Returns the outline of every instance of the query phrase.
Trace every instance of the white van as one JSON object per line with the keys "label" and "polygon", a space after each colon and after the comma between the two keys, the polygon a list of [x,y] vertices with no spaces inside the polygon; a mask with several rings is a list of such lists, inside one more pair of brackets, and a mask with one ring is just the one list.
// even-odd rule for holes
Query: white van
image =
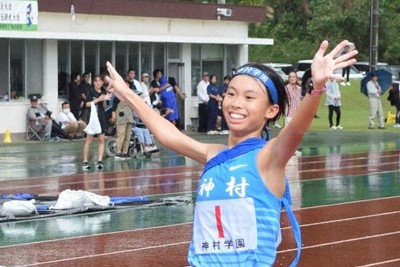
{"label": "white van", "polygon": [[293,65],[288,63],[263,63],[263,65],[267,66],[275,70],[278,75],[284,80],[282,81],[287,81],[288,79],[288,73],[292,70],[294,69]]}

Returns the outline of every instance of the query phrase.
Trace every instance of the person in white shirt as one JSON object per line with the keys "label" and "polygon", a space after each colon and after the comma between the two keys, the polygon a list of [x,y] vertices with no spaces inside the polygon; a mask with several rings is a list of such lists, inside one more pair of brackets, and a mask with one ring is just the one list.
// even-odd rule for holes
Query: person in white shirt
{"label": "person in white shirt", "polygon": [[207,132],[208,114],[207,108],[207,104],[209,100],[209,96],[207,92],[207,88],[209,84],[209,74],[205,71],[202,76],[202,80],[198,83],[197,87],[198,105],[198,113],[199,119],[198,132]]}
{"label": "person in white shirt", "polygon": [[369,129],[373,129],[375,125],[374,120],[374,119],[377,114],[379,126],[377,127],[380,129],[385,129],[384,122],[384,118],[382,105],[381,101],[380,96],[382,92],[381,88],[378,82],[378,78],[376,74],[372,72],[371,76],[371,80],[366,84],[369,101],[370,110],[369,115]]}
{"label": "person in white shirt", "polygon": [[[344,127],[340,126],[341,112],[341,94],[339,89],[339,85],[335,79],[331,78],[326,84],[326,106],[328,106],[328,114],[329,126],[331,130],[342,130],[343,128]],[[334,111],[336,114],[336,124],[333,123],[333,115]]]}
{"label": "person in white shirt", "polygon": [[133,69],[131,69],[128,71],[128,75],[127,79],[129,82],[129,86],[134,92],[140,96],[143,92],[142,91],[141,83],[137,80],[135,79],[136,75],[136,71]]}
{"label": "person in white shirt", "polygon": [[62,103],[62,110],[59,114],[57,118],[57,122],[61,125],[61,127],[70,137],[75,139],[84,137],[82,135],[82,133],[86,126],[85,122],[80,120],[76,120],[75,116],[73,114],[70,110],[70,105],[68,101]]}
{"label": "person in white shirt", "polygon": [[147,73],[143,73],[141,79],[141,88],[142,94],[140,95],[143,100],[149,105],[151,106],[151,101],[149,93],[149,89],[148,85],[149,81],[149,74]]}

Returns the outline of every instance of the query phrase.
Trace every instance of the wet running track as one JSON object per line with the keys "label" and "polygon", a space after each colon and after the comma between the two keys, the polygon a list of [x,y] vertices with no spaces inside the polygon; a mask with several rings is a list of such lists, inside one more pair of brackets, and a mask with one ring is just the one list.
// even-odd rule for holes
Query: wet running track
{"label": "wet running track", "polygon": [[[81,168],[83,141],[75,140],[49,143],[27,142],[0,145],[0,194],[11,194],[26,192],[43,196],[56,196],[65,189],[86,190],[98,194],[112,196],[148,196],[153,202],[85,213],[64,215],[0,223],[0,265],[7,266],[122,266],[155,267],[160,266],[173,267],[186,266],[187,251],[191,236],[194,206],[193,199],[202,166],[167,149],[163,149],[149,159],[132,159],[128,161],[116,161],[110,157],[105,160],[105,170],[101,172],[93,171],[83,173]],[[302,229],[303,247],[299,266],[400,266],[400,160],[398,134],[378,132],[353,133],[344,132],[329,132],[307,133],[300,148],[302,155],[293,157],[288,164],[286,172],[289,178],[295,212]],[[295,254],[295,245],[287,218],[283,211],[282,220],[283,241],[280,246],[275,266],[288,266]],[[205,142],[225,142],[226,136],[210,136],[194,134],[195,138]],[[173,202],[162,202],[171,199],[185,200]],[[91,152],[93,156],[96,150],[93,145]]]}

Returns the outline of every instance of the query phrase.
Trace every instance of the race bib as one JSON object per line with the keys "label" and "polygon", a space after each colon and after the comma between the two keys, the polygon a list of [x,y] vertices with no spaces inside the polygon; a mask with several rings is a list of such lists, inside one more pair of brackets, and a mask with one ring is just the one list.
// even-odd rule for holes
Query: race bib
{"label": "race bib", "polygon": [[256,217],[253,199],[249,198],[241,198],[236,199],[213,201],[201,201],[196,203],[196,211],[194,221],[194,226],[193,241],[196,254],[213,253],[222,253],[239,251],[252,250],[257,248],[257,232]]}

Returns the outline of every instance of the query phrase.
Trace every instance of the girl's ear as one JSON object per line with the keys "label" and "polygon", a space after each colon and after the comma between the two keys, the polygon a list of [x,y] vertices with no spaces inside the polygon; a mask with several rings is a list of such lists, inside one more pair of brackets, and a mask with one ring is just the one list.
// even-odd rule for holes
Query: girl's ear
{"label": "girl's ear", "polygon": [[272,119],[278,114],[279,110],[280,110],[279,105],[275,104],[273,105],[271,105],[267,110],[265,114],[265,118],[268,120]]}

